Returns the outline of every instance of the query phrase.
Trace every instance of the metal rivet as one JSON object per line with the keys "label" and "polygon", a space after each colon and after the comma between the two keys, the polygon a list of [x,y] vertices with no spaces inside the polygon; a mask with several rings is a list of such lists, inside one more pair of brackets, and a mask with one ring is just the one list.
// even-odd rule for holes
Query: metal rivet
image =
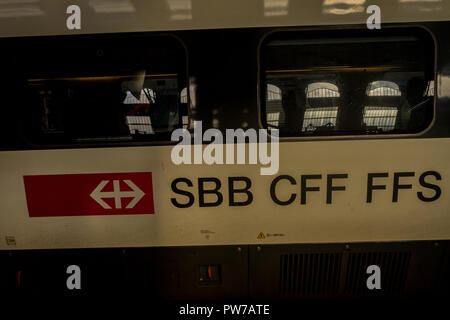
{"label": "metal rivet", "polygon": [[259,246],[257,246],[257,251],[261,251],[261,247]]}
{"label": "metal rivet", "polygon": [[438,247],[440,245],[438,244],[440,243],[436,242],[435,241],[434,246]]}
{"label": "metal rivet", "polygon": [[240,248],[239,246],[237,249],[238,252],[241,252],[242,250],[241,246]]}
{"label": "metal rivet", "polygon": [[345,249],[349,249],[350,247],[347,243],[345,246]]}

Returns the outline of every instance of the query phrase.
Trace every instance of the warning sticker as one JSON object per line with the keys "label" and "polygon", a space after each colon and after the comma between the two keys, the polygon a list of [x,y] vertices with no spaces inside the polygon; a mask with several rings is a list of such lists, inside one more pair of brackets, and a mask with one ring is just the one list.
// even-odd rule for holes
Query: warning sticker
{"label": "warning sticker", "polygon": [[263,232],[260,232],[257,237],[257,239],[265,239],[265,236]]}

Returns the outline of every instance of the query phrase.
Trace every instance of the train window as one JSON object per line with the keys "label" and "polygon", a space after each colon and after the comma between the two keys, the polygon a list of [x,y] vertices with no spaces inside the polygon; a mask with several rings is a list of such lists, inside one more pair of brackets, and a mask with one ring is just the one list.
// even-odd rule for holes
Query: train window
{"label": "train window", "polygon": [[434,74],[434,43],[428,33],[421,29],[389,29],[373,31],[363,30],[335,30],[324,32],[278,31],[267,36],[260,46],[260,88],[264,88],[260,93],[262,122],[265,127],[274,127],[280,129],[280,136],[357,135],[407,133],[419,133],[429,126],[433,118]]}
{"label": "train window", "polygon": [[177,39],[169,36],[120,35],[17,39],[7,40],[3,48],[9,48],[0,53],[3,61],[8,61],[9,65],[4,66],[3,70],[9,80],[0,86],[0,94],[8,100],[5,104],[18,111],[16,119],[21,119],[21,134],[30,142],[37,145],[60,144],[78,144],[165,140],[170,140],[170,134],[176,128],[183,127],[182,119],[187,116],[187,98],[180,99],[180,90],[186,86],[186,56],[184,48]]}

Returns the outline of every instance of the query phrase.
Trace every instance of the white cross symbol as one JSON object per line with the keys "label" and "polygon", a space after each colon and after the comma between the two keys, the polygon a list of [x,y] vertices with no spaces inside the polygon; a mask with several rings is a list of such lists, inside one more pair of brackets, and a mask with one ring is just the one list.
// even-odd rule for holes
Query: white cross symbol
{"label": "white cross symbol", "polygon": [[122,209],[121,198],[133,197],[132,201],[126,206],[126,209],[130,209],[134,207],[140,200],[145,194],[142,190],[135,185],[131,180],[122,180],[134,191],[120,191],[120,180],[113,180],[113,192],[102,192],[101,190],[108,184],[110,180],[102,180],[96,188],[91,192],[90,196],[105,209],[113,209],[101,198],[114,198],[115,202],[115,209]]}

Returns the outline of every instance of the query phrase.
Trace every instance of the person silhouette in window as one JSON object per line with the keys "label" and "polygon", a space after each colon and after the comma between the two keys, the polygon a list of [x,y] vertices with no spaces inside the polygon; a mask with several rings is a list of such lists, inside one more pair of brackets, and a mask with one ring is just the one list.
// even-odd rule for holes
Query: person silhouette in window
{"label": "person silhouette in window", "polygon": [[424,130],[431,121],[432,113],[432,109],[431,98],[426,96],[427,82],[421,77],[413,77],[408,81],[406,91],[407,95],[406,98],[409,105],[408,112],[410,116],[409,121],[407,126],[407,130],[416,132]]}

